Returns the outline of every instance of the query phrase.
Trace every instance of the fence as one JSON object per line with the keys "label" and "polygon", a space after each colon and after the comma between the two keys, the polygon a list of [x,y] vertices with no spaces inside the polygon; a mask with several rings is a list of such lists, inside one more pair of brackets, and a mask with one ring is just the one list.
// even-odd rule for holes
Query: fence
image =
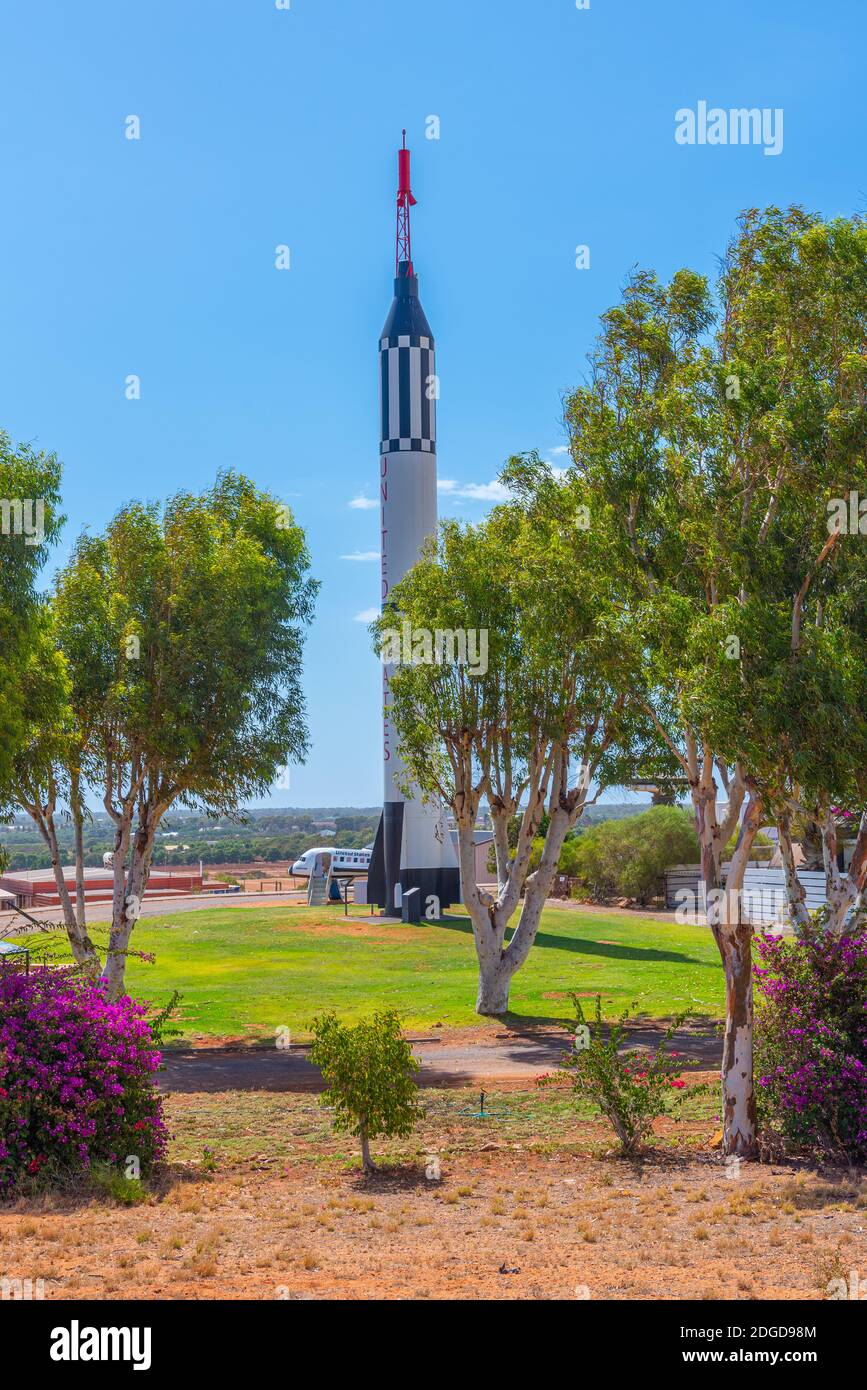
{"label": "fence", "polygon": [[[788,903],[783,869],[751,865],[746,869],[741,896],[742,920],[758,927],[788,922]],[[665,883],[665,908],[674,909],[693,903],[703,904],[705,898],[700,865],[675,865],[666,870]],[[799,871],[798,878],[805,891],[805,905],[810,912],[815,911],[825,904],[825,876],[823,872]],[[723,864],[722,872],[724,886],[731,864]]]}

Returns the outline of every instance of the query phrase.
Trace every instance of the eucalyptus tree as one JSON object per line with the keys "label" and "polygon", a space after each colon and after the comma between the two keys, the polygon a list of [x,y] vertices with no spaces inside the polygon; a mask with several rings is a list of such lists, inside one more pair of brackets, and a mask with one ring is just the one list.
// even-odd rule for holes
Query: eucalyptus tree
{"label": "eucalyptus tree", "polygon": [[0,810],[8,812],[12,798],[11,784],[16,752],[26,735],[28,716],[28,681],[38,667],[36,658],[42,621],[42,603],[37,587],[39,575],[63,524],[60,508],[61,467],[55,455],[39,452],[26,445],[15,446],[6,432],[0,430],[0,630],[2,645],[2,672],[0,676]]}
{"label": "eucalyptus tree", "polygon": [[837,805],[863,809],[867,803],[867,685],[864,674],[867,600],[867,503],[859,505],[867,490],[867,227],[860,218],[826,221],[797,209],[745,214],[724,266],[721,295],[725,311],[719,334],[719,356],[741,388],[724,417],[726,452],[740,464],[746,510],[756,478],[763,508],[759,528],[746,539],[738,599],[717,615],[739,636],[739,682],[715,672],[721,691],[712,715],[723,741],[746,759],[777,824],[792,920],[801,927],[809,920],[794,861],[791,815],[818,823],[823,844],[829,927],[839,931],[849,909],[861,900],[867,875],[867,817],[862,816],[851,868],[845,876],[837,868]]}
{"label": "eucalyptus tree", "polygon": [[[782,705],[768,709],[767,693],[792,681],[800,664],[807,605],[818,600],[836,543],[819,534],[827,484],[845,458],[852,459],[854,386],[863,391],[864,360],[851,327],[864,303],[855,224],[824,224],[798,209],[745,212],[725,256],[716,300],[704,278],[684,269],[666,286],[644,270],[631,276],[620,304],[605,315],[587,381],[566,400],[574,472],[608,529],[611,545],[631,575],[633,612],[647,641],[647,682],[642,701],[662,744],[676,760],[688,784],[700,843],[707,918],[720,950],[726,977],[726,1033],[722,1074],[725,1149],[749,1153],[755,1142],[752,1060],[751,926],[740,919],[743,876],[761,819],[784,804],[784,785],[772,772],[783,729]],[[779,639],[764,641],[768,624],[787,633],[786,676],[780,669]],[[722,894],[722,850],[739,826],[737,845]],[[847,328],[835,347],[834,319],[846,300]]]}
{"label": "eucalyptus tree", "polygon": [[[52,606],[43,607],[33,639],[32,660],[24,676],[24,716],[14,751],[9,779],[10,795],[15,805],[29,813],[48,850],[60,906],[74,960],[88,973],[95,976],[100,970],[99,952],[87,932],[83,875],[83,851],[79,829],[85,814],[85,790],[80,773],[86,753],[74,715],[69,667],[59,645]],[[78,887],[73,897],[65,876],[59,836],[60,823],[69,816],[76,826],[76,878]]]}
{"label": "eucalyptus tree", "polygon": [[752,1091],[750,930],[732,909],[739,895],[722,895],[722,850],[741,825],[728,887],[738,889],[761,818],[762,798],[742,761],[729,759],[695,706],[696,675],[715,654],[719,635],[714,616],[720,603],[738,594],[744,530],[756,507],[743,518],[738,503],[743,481],[722,447],[725,377],[713,349],[714,306],[709,286],[702,277],[683,269],[665,286],[649,271],[634,272],[618,305],[605,313],[586,382],[565,401],[573,471],[591,510],[630,581],[630,606],[645,648],[645,683],[639,699],[663,749],[673,758],[688,785],[699,842],[707,921],[720,951],[726,977],[726,1035],[722,1076],[725,1147],[732,1152],[748,1152],[755,1141],[755,1110]]}
{"label": "eucalyptus tree", "polygon": [[[408,778],[426,797],[451,808],[457,827],[463,898],[471,920],[479,970],[477,1013],[496,1016],[508,1011],[511,980],[532,949],[566,835],[606,782],[621,780],[630,733],[627,698],[639,660],[632,628],[618,595],[616,573],[571,494],[535,455],[512,460],[504,475],[514,495],[477,526],[445,521],[425,556],[395,588],[390,606],[374,628],[380,654],[400,659],[395,633],[406,624],[418,640],[411,659],[397,666],[390,684],[390,708]],[[498,885],[494,893],[477,882],[473,832],[481,801],[487,801],[494,829]],[[445,633],[475,636],[463,645],[488,654],[472,668],[453,657],[459,645],[441,640]],[[531,872],[532,843],[548,813],[540,862]],[[519,817],[515,849],[509,847],[509,822]],[[519,918],[507,941],[507,929],[516,911]]]}
{"label": "eucalyptus tree", "polygon": [[[177,803],[223,817],[237,815],[245,801],[268,790],[280,765],[305,757],[308,739],[300,675],[304,632],[311,618],[317,585],[310,577],[305,537],[284,505],[243,477],[228,472],[203,494],[178,493],[164,505],[132,503],[122,507],[101,535],[83,534],[57,580],[52,602],[53,634],[66,671],[66,740],[45,747],[34,763],[37,782],[64,789],[76,815],[83,815],[83,786],[97,789],[114,827],[112,920],[102,972],[112,998],[122,994],[130,939],[148,881],[156,834],[166,812]],[[83,899],[64,911],[74,952],[94,949],[86,936]],[[55,801],[33,800],[44,820]]]}

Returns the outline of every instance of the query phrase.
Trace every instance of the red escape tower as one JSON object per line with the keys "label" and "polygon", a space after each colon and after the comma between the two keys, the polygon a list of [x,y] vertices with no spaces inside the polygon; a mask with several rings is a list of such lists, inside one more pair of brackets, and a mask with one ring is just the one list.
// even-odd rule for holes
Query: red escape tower
{"label": "red escape tower", "polygon": [[[417,202],[411,190],[410,157],[404,130],[402,147],[398,150],[398,177],[394,298],[379,340],[380,422],[379,479],[381,534],[381,601],[384,614],[392,611],[396,629],[401,623],[390,598],[394,586],[418,560],[425,540],[437,529],[436,410],[438,394],[434,338],[420,302],[411,249],[410,209]],[[457,857],[442,809],[425,803],[416,788],[405,794],[406,776],[390,714],[390,682],[396,668],[392,657],[383,662],[383,811],[373,848],[368,879],[369,902],[378,904],[388,915],[402,913],[404,895],[418,889],[405,907],[433,917],[462,898]]]}
{"label": "red escape tower", "polygon": [[398,152],[398,176],[396,253],[395,276],[401,275],[401,265],[406,267],[402,274],[413,276],[411,246],[410,209],[417,201],[412,193],[410,183],[410,152],[406,146],[406,131],[402,130],[403,142],[402,147]]}

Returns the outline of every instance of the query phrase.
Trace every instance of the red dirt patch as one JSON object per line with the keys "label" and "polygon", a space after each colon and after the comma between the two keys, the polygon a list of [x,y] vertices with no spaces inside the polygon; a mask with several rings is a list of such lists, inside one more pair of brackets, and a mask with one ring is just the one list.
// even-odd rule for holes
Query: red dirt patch
{"label": "red dirt patch", "polygon": [[[103,1201],[43,1198],[0,1211],[0,1265],[9,1277],[44,1278],[46,1298],[404,1299],[663,1298],[785,1299],[823,1297],[836,1269],[865,1268],[865,1184],[855,1176],[744,1164],[733,1182],[721,1159],[705,1150],[661,1148],[635,1163],[601,1156],[611,1137],[606,1125],[551,1108],[536,1111],[526,1096],[505,1090],[510,1116],[502,1124],[480,1125],[459,1115],[472,1096],[430,1094],[418,1135],[403,1144],[375,1146],[381,1161],[397,1165],[364,1181],[349,1141],[332,1136],[328,1116],[311,1096],[189,1095],[170,1098],[174,1167],[146,1206],[115,1209]],[[704,1145],[711,1126],[705,1121],[677,1126],[665,1121],[657,1139]],[[441,1159],[441,1182],[425,1179],[426,1158],[433,1153]],[[203,1145],[215,1152],[216,1171],[210,1178],[200,1163]]]}

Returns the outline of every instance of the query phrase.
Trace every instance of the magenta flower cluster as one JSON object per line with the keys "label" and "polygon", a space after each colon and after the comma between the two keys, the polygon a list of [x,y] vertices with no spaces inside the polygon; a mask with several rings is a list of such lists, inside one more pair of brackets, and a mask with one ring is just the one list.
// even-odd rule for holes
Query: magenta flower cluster
{"label": "magenta flower cluster", "polygon": [[123,1164],[130,1155],[139,1159],[143,1174],[165,1153],[166,1136],[161,1099],[153,1084],[160,1062],[142,1006],[127,997],[111,1004],[99,983],[83,982],[69,971],[37,966],[28,975],[18,970],[0,970],[0,1195],[8,1195],[25,1183],[88,1169],[96,1161]]}
{"label": "magenta flower cluster", "polygon": [[867,1159],[867,930],[863,927],[841,938],[817,926],[795,941],[763,935],[756,944],[760,963],[754,970],[757,988],[756,1039],[757,1098],[762,1122],[778,1130],[793,1148],[825,1152],[832,1151],[856,1161]]}

